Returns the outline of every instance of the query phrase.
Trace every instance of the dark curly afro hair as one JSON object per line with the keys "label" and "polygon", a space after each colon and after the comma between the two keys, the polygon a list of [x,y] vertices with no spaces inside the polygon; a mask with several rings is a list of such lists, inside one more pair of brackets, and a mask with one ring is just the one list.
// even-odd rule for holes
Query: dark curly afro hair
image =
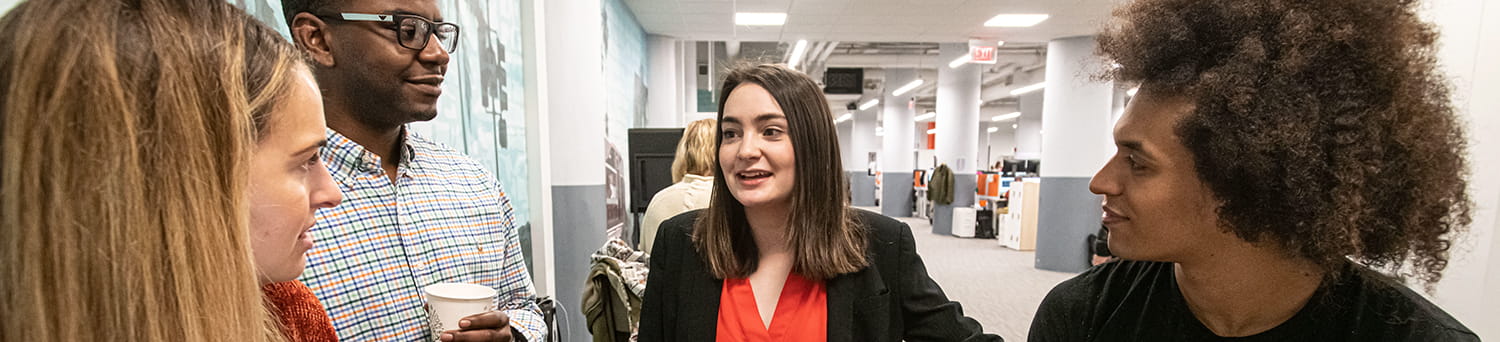
{"label": "dark curly afro hair", "polygon": [[1098,53],[1114,64],[1102,77],[1181,94],[1196,107],[1175,129],[1195,160],[1196,172],[1219,200],[1218,213],[1223,224],[1245,241],[1273,244],[1288,253],[1313,260],[1334,276],[1347,259],[1380,269],[1395,270],[1394,277],[1415,278],[1431,287],[1447,265],[1451,235],[1467,229],[1471,204],[1466,193],[1465,138],[1451,104],[1446,81],[1435,72],[1435,30],[1417,18],[1414,1],[1323,0],[1251,0],[1247,1],[1139,0],[1115,11],[1116,19],[1098,39]]}

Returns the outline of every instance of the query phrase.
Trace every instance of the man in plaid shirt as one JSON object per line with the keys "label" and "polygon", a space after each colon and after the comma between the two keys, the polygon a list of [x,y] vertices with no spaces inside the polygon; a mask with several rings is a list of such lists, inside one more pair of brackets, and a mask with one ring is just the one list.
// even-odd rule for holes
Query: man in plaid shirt
{"label": "man in plaid shirt", "polygon": [[[323,92],[329,132],[324,157],[345,198],[344,206],[318,212],[318,222],[311,232],[317,244],[308,254],[309,266],[301,278],[325,306],[342,341],[393,340],[492,341],[543,340],[546,328],[534,299],[534,288],[524,264],[509,201],[497,180],[469,157],[407,130],[405,124],[434,119],[448,60],[457,47],[459,27],[445,22],[435,0],[281,0],[293,39],[307,54]],[[463,282],[489,286],[500,292],[494,311],[467,317],[450,331],[429,331],[420,288],[439,282]]]}

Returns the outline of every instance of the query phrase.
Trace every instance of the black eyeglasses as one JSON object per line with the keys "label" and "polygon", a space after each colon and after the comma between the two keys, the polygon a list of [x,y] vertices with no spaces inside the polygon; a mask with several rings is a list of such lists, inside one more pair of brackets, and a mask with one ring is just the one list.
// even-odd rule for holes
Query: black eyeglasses
{"label": "black eyeglasses", "polygon": [[340,13],[336,16],[332,15],[317,15],[319,18],[350,22],[355,21],[382,22],[391,23],[393,28],[397,33],[397,42],[402,46],[410,49],[419,50],[425,49],[431,37],[436,36],[442,48],[449,53],[456,52],[458,45],[459,27],[452,23],[437,23],[420,16],[399,14]]}

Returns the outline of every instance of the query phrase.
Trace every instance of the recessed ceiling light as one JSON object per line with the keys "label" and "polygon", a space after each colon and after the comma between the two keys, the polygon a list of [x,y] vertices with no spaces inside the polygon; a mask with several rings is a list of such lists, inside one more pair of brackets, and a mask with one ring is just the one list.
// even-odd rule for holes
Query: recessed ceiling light
{"label": "recessed ceiling light", "polygon": [[1014,112],[1006,114],[1000,115],[992,117],[992,121],[1002,121],[1017,118],[1021,116],[1021,112]]}
{"label": "recessed ceiling light", "polygon": [[754,26],[771,26],[782,25],[786,22],[787,13],[762,13],[740,12],[735,14],[735,21],[737,25]]}
{"label": "recessed ceiling light", "polygon": [[971,55],[967,54],[958,57],[951,61],[948,65],[951,68],[956,68],[965,64],[971,61],[972,59]]}
{"label": "recessed ceiling light", "polygon": [[990,27],[1031,27],[1049,18],[1048,14],[999,14],[985,22],[983,26]]}
{"label": "recessed ceiling light", "polygon": [[789,60],[786,64],[787,64],[789,68],[796,69],[805,52],[807,44],[807,40],[798,40],[795,44],[793,49],[790,55],[788,56]]}
{"label": "recessed ceiling light", "polygon": [[893,92],[892,96],[900,96],[916,88],[924,83],[924,80],[920,79],[916,79],[898,88]]}
{"label": "recessed ceiling light", "polygon": [[1014,96],[1032,92],[1037,90],[1041,90],[1045,88],[1045,82],[1040,82],[1018,88],[1017,88],[1009,92],[1009,94]]}

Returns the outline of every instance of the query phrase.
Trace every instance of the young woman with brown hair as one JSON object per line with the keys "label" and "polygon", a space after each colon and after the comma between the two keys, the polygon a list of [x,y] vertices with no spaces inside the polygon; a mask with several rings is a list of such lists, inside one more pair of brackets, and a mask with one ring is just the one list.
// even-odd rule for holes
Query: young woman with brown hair
{"label": "young woman with brown hair", "polygon": [[959,304],[948,300],[936,283],[927,275],[908,227],[898,221],[850,207],[832,115],[821,89],[805,74],[776,65],[742,66],[729,72],[720,92],[718,151],[711,205],[706,209],[682,214],[663,223],[657,236],[640,328],[641,341],[889,341],[910,340],[970,341],[999,340],[997,336],[983,334],[976,320],[963,316]]}
{"label": "young woman with brown hair", "polygon": [[295,50],[281,36],[224,1],[105,0],[25,1],[0,20],[0,104],[0,242],[0,341],[279,341],[286,338],[268,309],[261,285],[293,279],[300,271],[313,209],[336,205],[340,201],[316,150],[323,140],[323,122],[315,85]]}

